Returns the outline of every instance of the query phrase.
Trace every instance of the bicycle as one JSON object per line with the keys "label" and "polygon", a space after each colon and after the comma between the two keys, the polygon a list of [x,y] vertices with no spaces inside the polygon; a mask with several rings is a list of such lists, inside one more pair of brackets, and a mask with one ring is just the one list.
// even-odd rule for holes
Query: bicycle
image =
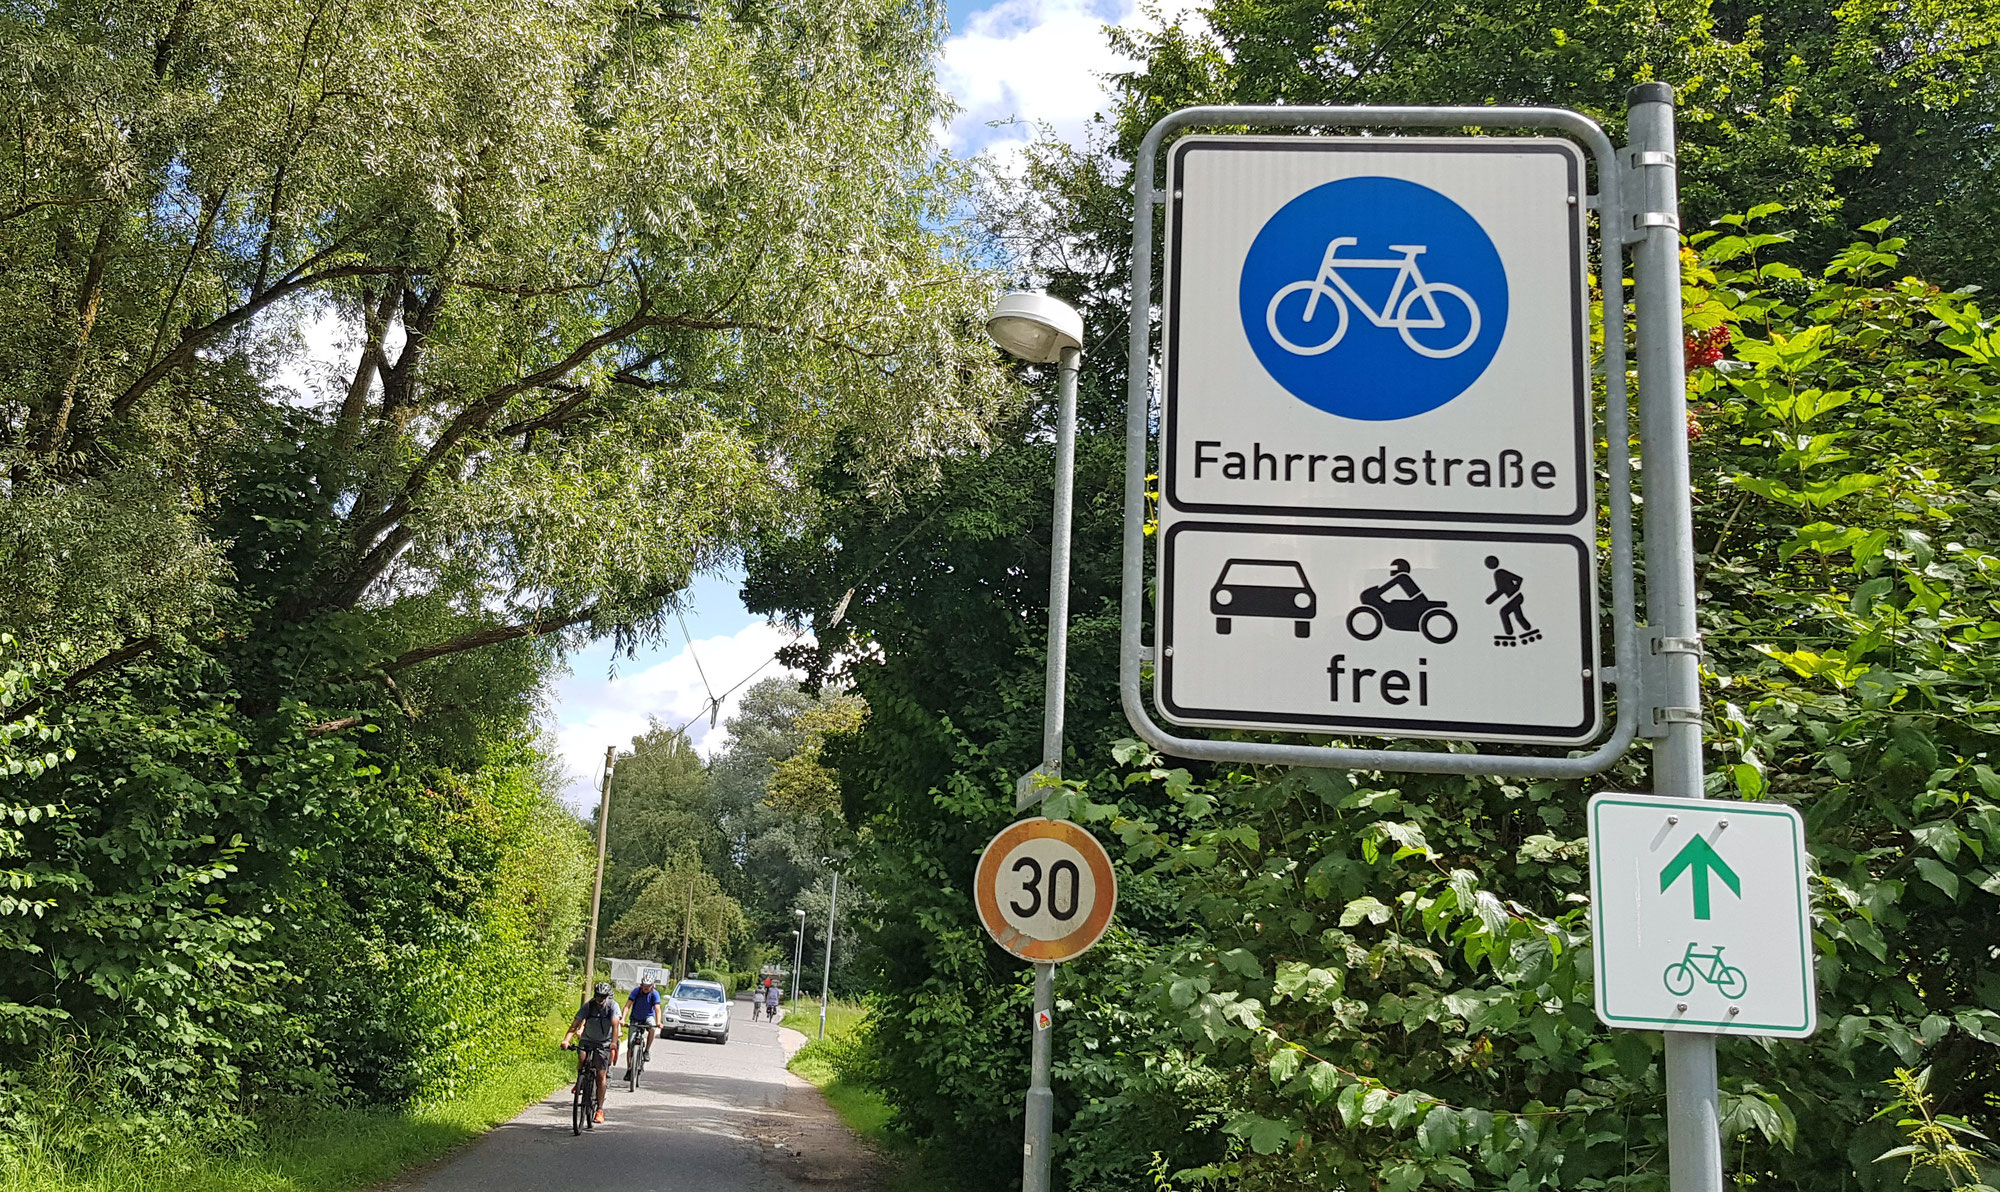
{"label": "bicycle", "polygon": [[[1302,356],[1316,356],[1332,349],[1345,337],[1350,321],[1350,302],[1376,327],[1396,329],[1409,349],[1432,360],[1449,358],[1464,352],[1477,338],[1481,325],[1481,311],[1466,290],[1448,283],[1429,282],[1423,275],[1415,258],[1429,250],[1425,245],[1389,245],[1390,250],[1404,255],[1394,259],[1338,258],[1340,248],[1359,244],[1356,237],[1339,237],[1330,241],[1315,277],[1291,283],[1277,290],[1267,306],[1266,327],[1273,340],[1288,352]],[[1287,339],[1279,329],[1279,308],[1286,299],[1296,293],[1308,294],[1301,322],[1311,324],[1323,298],[1332,304],[1335,320],[1331,335],[1316,345],[1302,346]],[[1395,280],[1379,311],[1370,305],[1338,271],[1344,269],[1397,269]],[[1416,338],[1415,331],[1445,329],[1457,321],[1448,318],[1438,299],[1452,299],[1464,309],[1465,333],[1449,347],[1431,347]],[[1412,308],[1422,303],[1422,318],[1412,318]]]}
{"label": "bicycle", "polygon": [[1727,999],[1741,998],[1747,989],[1747,978],[1742,970],[1726,964],[1722,961],[1723,946],[1718,946],[1710,953],[1696,953],[1697,943],[1691,942],[1681,960],[1668,966],[1663,972],[1663,982],[1670,993],[1683,996],[1693,990],[1697,977],[1717,987]]}
{"label": "bicycle", "polygon": [[632,1026],[631,1034],[627,1041],[628,1053],[628,1068],[626,1080],[628,1091],[634,1092],[638,1090],[643,1071],[650,1054],[650,1044],[647,1040],[647,1033],[652,1028],[650,1023],[637,1023]]}
{"label": "bicycle", "polygon": [[573,1087],[572,1110],[572,1133],[576,1136],[587,1130],[594,1130],[595,1118],[598,1109],[596,1073],[598,1069],[589,1065],[592,1051],[606,1054],[608,1064],[608,1048],[579,1044],[566,1045],[565,1050],[577,1051],[578,1059],[577,1077]]}

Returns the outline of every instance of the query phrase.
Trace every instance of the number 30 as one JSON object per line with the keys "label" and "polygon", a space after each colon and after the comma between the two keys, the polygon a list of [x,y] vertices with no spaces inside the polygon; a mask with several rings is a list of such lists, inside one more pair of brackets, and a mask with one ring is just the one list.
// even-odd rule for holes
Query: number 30
{"label": "number 30", "polygon": [[[1065,923],[1077,915],[1080,892],[1080,872],[1075,864],[1067,859],[1059,859],[1048,868],[1049,889],[1047,898],[1049,915]],[[1042,909],[1043,897],[1041,886],[1044,874],[1041,864],[1031,857],[1022,857],[1013,864],[1012,871],[1017,874],[1026,869],[1030,874],[1021,884],[1021,890],[1031,897],[1029,903],[1024,907],[1018,898],[1009,903],[1015,915],[1025,918],[1032,917]],[[1068,881],[1067,906],[1063,905],[1063,879],[1066,873]]]}

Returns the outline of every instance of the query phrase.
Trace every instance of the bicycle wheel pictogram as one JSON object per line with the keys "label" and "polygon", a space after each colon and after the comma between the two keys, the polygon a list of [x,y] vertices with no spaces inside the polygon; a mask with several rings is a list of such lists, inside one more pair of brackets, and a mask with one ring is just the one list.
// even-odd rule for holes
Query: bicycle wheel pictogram
{"label": "bicycle wheel pictogram", "polygon": [[[1462,288],[1446,283],[1428,283],[1411,291],[1398,308],[1396,326],[1404,342],[1413,351],[1432,359],[1446,359],[1462,353],[1476,340],[1481,327],[1479,308]],[[1428,314],[1422,319],[1412,317],[1412,310],[1421,302]],[[1424,342],[1433,328],[1439,330],[1438,343]],[[1419,330],[1427,332],[1425,339],[1416,335]]]}
{"label": "bicycle wheel pictogram", "polygon": [[[1326,352],[1339,344],[1347,332],[1350,316],[1347,304],[1338,291],[1317,280],[1302,280],[1284,287],[1273,297],[1266,311],[1266,326],[1274,341],[1290,353],[1301,356],[1314,356]],[[1303,301],[1304,310],[1298,317],[1299,325],[1311,327],[1322,303],[1332,314],[1320,317],[1320,323],[1327,324],[1325,338],[1316,344],[1303,345],[1292,342],[1281,329],[1280,311],[1286,300],[1296,294],[1306,295]]]}

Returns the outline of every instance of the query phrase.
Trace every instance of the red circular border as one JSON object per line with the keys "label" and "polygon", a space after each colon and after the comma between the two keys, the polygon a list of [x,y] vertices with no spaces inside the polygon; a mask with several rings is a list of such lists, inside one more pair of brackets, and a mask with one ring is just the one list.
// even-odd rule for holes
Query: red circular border
{"label": "red circular border", "polygon": [[[1107,851],[1092,834],[1070,822],[1038,817],[1015,822],[997,833],[983,851],[975,876],[975,900],[983,926],[998,945],[1019,958],[1046,963],[1061,963],[1075,958],[1096,944],[1108,926],[1117,902],[1117,880]],[[1038,838],[1057,839],[1072,846],[1084,857],[1092,872],[1096,891],[1092,912],[1074,932],[1055,940],[1037,940],[1014,931],[1001,914],[997,896],[1000,863],[1013,848],[1027,840]]]}

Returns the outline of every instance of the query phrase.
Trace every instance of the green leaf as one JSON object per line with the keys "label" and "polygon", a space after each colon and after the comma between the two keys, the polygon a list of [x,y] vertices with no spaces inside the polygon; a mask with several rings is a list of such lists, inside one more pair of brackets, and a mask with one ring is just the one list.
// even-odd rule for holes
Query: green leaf
{"label": "green leaf", "polygon": [[1350,901],[1343,910],[1339,920],[1340,927],[1351,927],[1360,924],[1364,919],[1373,924],[1380,925],[1386,923],[1393,913],[1393,909],[1372,896],[1364,896]]}
{"label": "green leaf", "polygon": [[1274,1084],[1282,1085],[1291,1079],[1299,1069],[1303,1052],[1300,1048],[1287,1046],[1281,1048],[1272,1055],[1268,1066],[1271,1079]]}
{"label": "green leaf", "polygon": [[1297,1134],[1289,1124],[1251,1112],[1247,1112],[1234,1116],[1225,1127],[1225,1132],[1245,1139],[1256,1154],[1273,1154],[1284,1148]]}
{"label": "green leaf", "polygon": [[1958,875],[1941,862],[1930,858],[1918,858],[1914,864],[1926,881],[1943,891],[1947,897],[1956,900],[1959,883]]}

